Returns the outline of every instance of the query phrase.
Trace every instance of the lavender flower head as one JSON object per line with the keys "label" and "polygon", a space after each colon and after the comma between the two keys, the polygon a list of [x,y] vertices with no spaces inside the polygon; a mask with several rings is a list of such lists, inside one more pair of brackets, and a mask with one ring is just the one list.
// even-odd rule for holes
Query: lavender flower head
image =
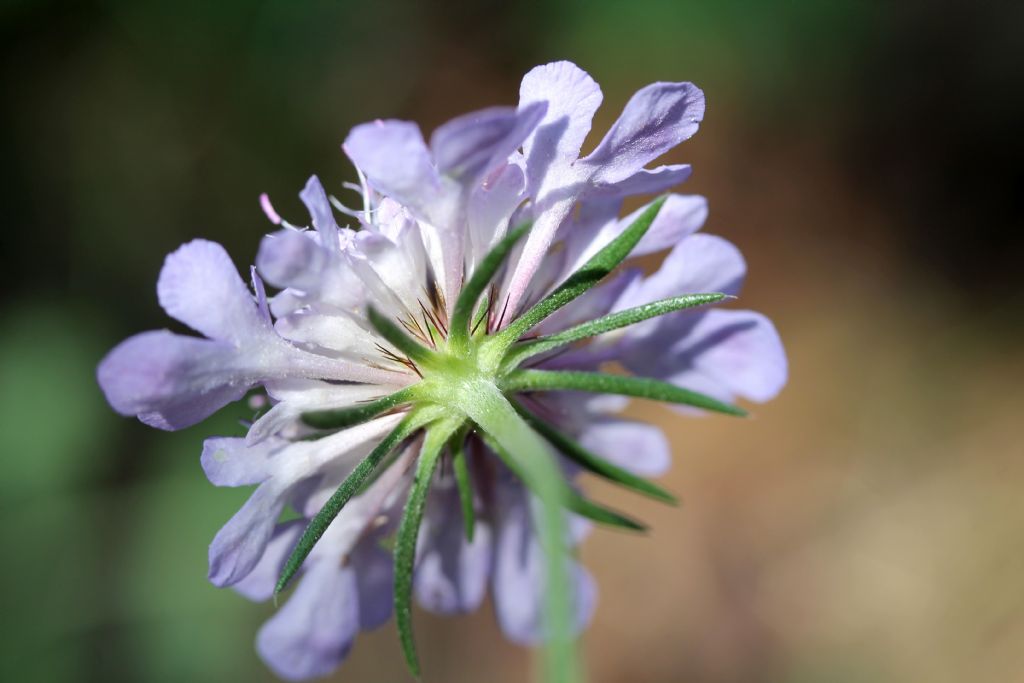
{"label": "lavender flower head", "polygon": [[[201,239],[187,243],[167,257],[156,288],[162,307],[203,337],[151,330],[123,341],[99,364],[98,380],[113,408],[159,429],[187,428],[255,389],[270,399],[245,436],[208,438],[200,461],[215,486],[257,486],[248,500],[217,534],[209,548],[209,579],[255,600],[268,600],[295,579],[296,589],[257,634],[258,653],[282,679],[301,680],[328,674],[344,659],[360,631],[378,627],[395,613],[406,658],[415,673],[418,665],[410,622],[411,597],[432,613],[453,614],[475,610],[490,590],[502,631],[516,643],[567,647],[594,614],[595,581],[570,555],[594,522],[635,529],[642,525],[583,496],[574,482],[585,471],[669,503],[673,497],[649,480],[669,467],[669,444],[657,427],[617,417],[631,396],[668,402],[681,411],[742,414],[734,400],[768,401],[786,383],[786,355],[770,321],[756,312],[712,307],[737,296],[746,270],[740,251],[722,238],[698,233],[708,212],[702,196],[669,194],[620,219],[625,197],[661,194],[689,177],[689,165],[647,165],[695,133],[704,115],[704,94],[691,83],[654,83],[637,92],[593,152],[580,153],[603,94],[590,76],[569,62],[533,68],[523,79],[518,107],[495,107],[464,115],[439,127],[426,142],[416,124],[388,119],[354,127],[342,147],[358,171],[357,207],[348,209],[312,176],[299,195],[309,212],[309,227],[298,227],[280,218],[264,194],[260,203],[277,230],[263,238],[248,288],[222,246]],[[622,261],[668,250],[661,267],[650,277]],[[547,669],[553,677],[572,678],[557,655]],[[302,519],[279,522],[287,507]],[[629,373],[605,374],[610,361]]]}

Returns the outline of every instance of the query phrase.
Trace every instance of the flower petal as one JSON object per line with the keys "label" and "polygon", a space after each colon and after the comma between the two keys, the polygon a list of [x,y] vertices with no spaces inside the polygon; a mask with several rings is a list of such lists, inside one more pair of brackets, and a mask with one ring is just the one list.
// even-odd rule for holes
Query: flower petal
{"label": "flower petal", "polygon": [[665,473],[671,465],[671,452],[669,444],[663,432],[655,426],[643,423],[623,420],[608,420],[591,423],[585,429],[578,439],[583,446],[605,459],[637,475],[648,477],[658,476]]}
{"label": "flower petal", "polygon": [[264,442],[255,447],[248,446],[245,438],[215,437],[204,440],[201,458],[201,464],[208,480],[216,486],[236,487],[261,483],[269,477],[273,466],[272,456],[288,442]]}
{"label": "flower petal", "polygon": [[336,241],[339,227],[334,217],[332,208],[322,184],[316,175],[312,175],[299,195],[301,200],[309,211],[313,225],[321,237],[322,244],[330,246]]}
{"label": "flower petal", "polygon": [[[718,236],[703,234],[696,234],[685,238],[668,254],[658,271],[627,290],[616,304],[615,309],[620,310],[665,298],[691,293],[722,293],[734,295],[740,291],[746,272],[746,263],[741,253],[733,244]],[[649,331],[655,326],[643,323],[630,329],[632,334],[639,330]]]}
{"label": "flower petal", "polygon": [[365,175],[374,189],[399,201],[422,217],[436,216],[443,189],[442,182],[433,165],[429,151],[416,124],[397,120],[379,121],[354,126],[343,144],[343,149],[353,162]]}
{"label": "flower petal", "polygon": [[520,89],[520,110],[539,102],[547,102],[547,110],[541,122],[524,142],[523,147],[527,163],[527,173],[530,194],[536,196],[541,185],[551,187],[559,183],[547,180],[548,173],[552,168],[567,167],[577,160],[581,146],[590,130],[593,117],[602,102],[602,94],[599,86],[588,74],[571,62],[561,61],[536,67],[524,76]]}
{"label": "flower petal", "polygon": [[371,535],[361,540],[352,551],[350,560],[357,579],[359,607],[359,621],[361,630],[372,630],[385,624],[391,616],[393,605],[394,560],[392,555],[381,546],[381,539],[379,535]]}
{"label": "flower petal", "polygon": [[375,333],[364,327],[362,318],[343,311],[326,311],[315,305],[300,310],[278,319],[274,329],[284,338],[294,342],[335,353],[349,360],[361,362],[366,358],[378,358],[380,353],[376,345],[383,342]]}
{"label": "flower petal", "polygon": [[157,288],[159,301],[168,314],[211,339],[230,341],[237,344],[267,328],[252,296],[224,248],[216,243],[204,240],[194,240],[182,246],[168,256],[160,273]]}
{"label": "flower petal", "polygon": [[238,351],[227,343],[177,335],[165,330],[141,333],[126,340],[110,351],[98,366],[97,379],[111,406],[122,415],[135,415],[148,425],[167,430],[181,429],[201,421],[224,406],[243,397],[252,382],[233,367]]}
{"label": "flower petal", "polygon": [[299,539],[306,525],[306,520],[297,519],[277,525],[258,563],[246,577],[231,586],[233,590],[255,602],[264,602],[272,597],[279,577],[286,561]]}
{"label": "flower petal", "polygon": [[284,496],[287,490],[276,481],[270,480],[260,485],[242,507],[216,535],[209,547],[209,581],[220,588],[238,582],[250,573],[262,556],[286,501]]}
{"label": "flower petal", "polygon": [[265,386],[271,397],[278,401],[270,410],[254,422],[245,438],[247,445],[254,445],[295,423],[302,413],[318,410],[330,410],[351,406],[359,402],[376,399],[399,390],[399,386],[372,384],[337,384],[305,379],[287,379],[268,382]]}
{"label": "flower petal", "polygon": [[751,311],[714,309],[703,313],[687,335],[673,346],[666,355],[673,368],[685,368],[668,376],[668,381],[683,387],[696,389],[699,380],[706,388],[710,382],[717,386],[711,394],[731,401],[736,395],[757,402],[769,401],[779,393],[787,381],[788,365],[785,351],[774,325],[764,315]]}
{"label": "flower petal", "polygon": [[359,596],[355,573],[352,569],[330,562],[316,562],[305,572],[298,586],[285,605],[274,614],[260,630],[257,637],[257,649],[261,657],[276,674],[287,680],[302,680],[323,676],[333,671],[347,655],[359,630]]}
{"label": "flower petal", "polygon": [[453,485],[442,488],[435,484],[428,503],[419,542],[420,553],[415,574],[415,590],[418,603],[429,611],[439,614],[468,613],[478,608],[485,594],[490,568],[491,543],[489,526],[480,519],[476,520],[473,543],[469,543],[465,537],[458,493]]}
{"label": "flower petal", "polygon": [[621,197],[645,194],[659,194],[687,180],[692,172],[692,167],[688,164],[678,164],[661,166],[654,169],[642,169],[620,181],[611,183],[604,183],[600,181],[594,181],[592,186],[587,190],[587,196],[608,196]]}
{"label": "flower petal", "polygon": [[527,193],[534,198],[533,211],[535,221],[514,268],[510,269],[504,289],[507,296],[505,306],[511,316],[518,311],[536,273],[549,250],[556,231],[569,214],[577,198],[587,187],[585,170],[576,166],[579,150],[590,128],[593,116],[600,104],[602,97],[600,89],[590,76],[570,62],[556,62],[533,69],[524,77],[520,91],[520,107],[539,101],[548,101],[548,109],[541,123],[523,145],[526,161]]}
{"label": "flower petal", "polygon": [[524,199],[525,176],[519,164],[509,163],[489,176],[471,194],[467,208],[467,224],[469,273],[471,274],[486,255],[506,234],[511,216]]}
{"label": "flower petal", "polygon": [[279,288],[292,288],[277,295],[272,302],[272,310],[278,318],[304,305],[319,302],[346,309],[358,307],[365,302],[366,296],[363,282],[338,250],[333,251],[323,246],[321,238],[316,232],[284,229],[265,236],[262,240],[256,258],[256,268],[266,281]]}
{"label": "flower petal", "polygon": [[691,136],[696,132],[704,115],[705,103],[703,92],[691,83],[662,83],[652,84],[641,89],[630,99],[619,118],[595,150],[579,163],[593,169],[592,182],[600,184],[616,183],[624,180],[642,170],[644,166]]}
{"label": "flower petal", "polygon": [[[538,645],[543,639],[544,560],[542,548],[533,530],[527,505],[521,500],[505,509],[497,530],[492,590],[496,615],[502,632],[515,643],[529,646]],[[569,560],[569,580],[574,592],[575,631],[582,631],[592,618],[596,601],[596,588],[590,574],[577,562]]]}
{"label": "flower petal", "polygon": [[465,182],[473,182],[505,162],[539,123],[547,108],[547,102],[534,102],[518,110],[510,107],[493,107],[463,115],[444,124],[435,130],[431,137],[430,146],[439,172]]}
{"label": "flower petal", "polygon": [[[648,230],[631,253],[631,257],[637,257],[657,252],[674,247],[686,238],[702,228],[708,215],[708,206],[706,198],[700,195],[686,195],[670,194]],[[640,216],[642,208],[621,220],[623,230]]]}
{"label": "flower petal", "polygon": [[256,267],[265,280],[275,287],[291,287],[303,290],[318,288],[319,277],[327,265],[328,257],[325,249],[311,236],[316,233],[288,229],[284,229],[263,237],[256,258]]}

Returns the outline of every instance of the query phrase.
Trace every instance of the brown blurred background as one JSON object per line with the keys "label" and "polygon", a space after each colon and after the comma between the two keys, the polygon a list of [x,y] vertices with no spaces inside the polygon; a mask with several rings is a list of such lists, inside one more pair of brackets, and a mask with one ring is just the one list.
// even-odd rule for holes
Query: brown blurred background
{"label": "brown blurred background", "polygon": [[[706,193],[713,208],[707,229],[739,243],[751,268],[742,304],[773,316],[789,349],[792,380],[782,396],[747,420],[689,419],[638,402],[631,411],[665,425],[676,447],[676,465],[665,481],[685,502],[675,510],[594,483],[593,494],[652,522],[646,539],[599,530],[583,551],[601,586],[601,605],[584,645],[592,683],[1024,681],[1024,463],[1019,412],[1023,407],[1021,166],[1024,76],[1019,44],[1024,18],[1020,3],[919,3],[718,1],[430,2],[9,0],[0,4],[2,265],[7,284],[0,298],[0,543],[0,681],[271,681],[251,649],[257,626],[272,610],[206,584],[206,544],[246,494],[208,486],[197,462],[203,435],[239,431],[230,413],[178,435],[160,434],[110,413],[93,381],[94,366],[106,349],[131,332],[168,325],[155,300],[154,283],[165,253],[199,235],[225,243],[240,266],[250,262],[266,225],[255,199],[268,190],[284,215],[303,216],[296,194],[312,171],[334,184],[353,174],[337,147],[351,125],[374,117],[409,117],[430,128],[473,107],[515,103],[519,77],[534,64],[567,57],[591,72],[606,92],[595,130],[602,134],[634,90],[654,80],[694,80],[707,91],[708,114],[699,134],[670,155],[696,167],[684,191]],[[427,682],[523,681],[529,676],[529,655],[503,641],[488,610],[467,619],[416,618]],[[407,681],[390,626],[360,641],[337,681]]]}

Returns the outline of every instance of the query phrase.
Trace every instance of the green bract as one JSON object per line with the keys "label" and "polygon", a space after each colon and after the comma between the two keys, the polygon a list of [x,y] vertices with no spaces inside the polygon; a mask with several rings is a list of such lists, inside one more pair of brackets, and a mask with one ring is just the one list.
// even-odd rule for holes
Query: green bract
{"label": "green bract", "polygon": [[652,223],[665,199],[651,203],[641,216],[550,294],[498,331],[488,332],[493,304],[486,291],[518,240],[529,230],[528,224],[511,231],[483,260],[461,290],[446,330],[440,324],[429,337],[436,342],[432,349],[409,335],[394,321],[372,309],[367,312],[370,323],[423,379],[390,395],[356,407],[304,414],[304,422],[325,434],[356,425],[389,412],[403,411],[406,417],[353,471],[310,523],[285,565],[275,590],[283,590],[341,508],[367,485],[404,441],[424,435],[415,476],[395,542],[395,613],[405,655],[411,671],[419,672],[409,613],[416,542],[430,483],[446,447],[450,454],[461,501],[467,537],[472,537],[474,522],[473,498],[463,442],[472,435],[482,439],[541,502],[537,527],[547,560],[547,602],[545,621],[550,645],[546,662],[550,680],[575,681],[575,658],[567,655],[572,645],[566,550],[565,509],[607,525],[633,530],[644,529],[641,524],[585,498],[568,485],[554,453],[558,452],[587,470],[663,502],[674,503],[676,498],[656,485],[602,459],[524,408],[515,395],[564,390],[617,394],[676,403],[739,416],[742,409],[657,380],[594,372],[548,371],[521,367],[528,361],[563,346],[663,314],[720,301],[726,295],[714,293],[689,294],[614,313],[547,337],[522,340],[540,322],[603,280],[627,257]]}

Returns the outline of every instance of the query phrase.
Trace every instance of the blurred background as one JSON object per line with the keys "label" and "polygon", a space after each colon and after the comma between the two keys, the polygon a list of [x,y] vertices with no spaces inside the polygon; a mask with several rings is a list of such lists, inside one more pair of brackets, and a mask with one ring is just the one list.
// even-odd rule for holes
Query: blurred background
{"label": "blurred background", "polygon": [[[445,2],[6,0],[0,4],[1,263],[7,284],[0,295],[0,543],[0,681],[272,681],[252,650],[255,631],[272,610],[206,583],[206,545],[247,494],[208,485],[197,462],[203,435],[240,432],[231,411],[183,433],[160,434],[110,412],[94,382],[94,366],[109,347],[133,332],[168,325],[154,294],[164,254],[195,236],[223,242],[241,267],[250,263],[266,224],[255,197],[267,190],[284,216],[305,216],[296,193],[313,171],[331,185],[353,176],[337,146],[353,124],[377,117],[413,118],[426,130],[471,108],[516,102],[519,77],[533,65],[567,57],[591,72],[606,93],[594,130],[602,135],[633,91],[654,80],[693,80],[707,93],[708,113],[701,131],[668,159],[694,163],[695,175],[681,190],[710,197],[708,230],[739,243],[751,267],[742,304],[771,315],[789,348],[792,380],[782,395],[748,420],[687,419],[642,403],[630,409],[665,426],[675,445],[676,465],[664,483],[685,501],[675,510],[594,483],[592,493],[651,522],[648,538],[599,530],[582,551],[601,586],[601,603],[584,645],[592,683],[1024,681],[1024,455],[1020,411],[1024,408],[1022,160],[1024,5],[1017,3],[927,3],[583,0],[541,3],[464,0]],[[416,615],[427,681],[523,681],[530,671],[529,654],[502,640],[489,608],[459,620]],[[391,626],[361,639],[337,681],[408,681]]]}

